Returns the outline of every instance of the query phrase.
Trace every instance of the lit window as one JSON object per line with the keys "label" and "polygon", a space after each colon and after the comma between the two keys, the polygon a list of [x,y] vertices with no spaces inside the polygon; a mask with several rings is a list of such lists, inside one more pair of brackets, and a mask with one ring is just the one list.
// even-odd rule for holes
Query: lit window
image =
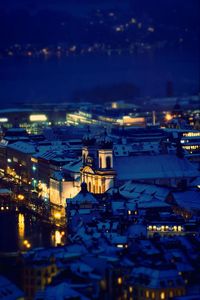
{"label": "lit window", "polygon": [[122,283],[122,278],[120,277],[118,277],[117,281],[118,285],[121,285]]}
{"label": "lit window", "polygon": [[165,292],[161,292],[160,297],[162,300],[165,299]]}
{"label": "lit window", "polygon": [[106,290],[106,281],[105,280],[101,280],[100,283],[102,289],[105,290]]}
{"label": "lit window", "polygon": [[155,292],[152,292],[151,294],[151,298],[154,299],[155,299]]}
{"label": "lit window", "polygon": [[174,295],[173,296],[173,291],[171,291],[169,292],[169,296],[171,299]]}
{"label": "lit window", "polygon": [[146,297],[149,298],[150,294],[148,290],[146,292]]}
{"label": "lit window", "polygon": [[133,287],[131,285],[129,288],[129,292],[132,293],[133,291]]}

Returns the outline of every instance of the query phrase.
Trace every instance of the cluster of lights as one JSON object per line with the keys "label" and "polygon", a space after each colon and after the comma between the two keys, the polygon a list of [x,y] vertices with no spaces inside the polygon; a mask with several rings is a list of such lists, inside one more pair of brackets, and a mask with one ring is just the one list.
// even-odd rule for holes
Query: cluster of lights
{"label": "cluster of lights", "polygon": [[200,149],[200,145],[187,145],[182,147],[185,149],[188,150],[193,150]]}
{"label": "cluster of lights", "polygon": [[4,207],[2,206],[1,208],[2,212],[5,208],[5,210],[9,210],[9,207],[8,206]]}
{"label": "cluster of lights", "polygon": [[182,134],[184,135],[182,136],[187,137],[200,137],[200,132],[187,132]]}
{"label": "cluster of lights", "polygon": [[18,194],[17,199],[22,201],[23,199],[24,201],[24,195],[20,194]]}
{"label": "cluster of lights", "polygon": [[24,248],[30,249],[31,247],[31,245],[28,240],[24,240],[23,245],[26,247]]}
{"label": "cluster of lights", "polygon": [[150,225],[146,228],[148,228],[148,230],[153,231],[159,231],[163,232],[168,231],[173,231],[178,232],[176,231],[180,232],[184,230],[182,226],[179,225],[179,226],[174,225],[172,226],[165,225],[164,227],[164,225],[160,226],[152,225]]}
{"label": "cluster of lights", "polygon": [[123,245],[125,244],[117,244],[117,248],[128,248],[128,245],[127,244]]}

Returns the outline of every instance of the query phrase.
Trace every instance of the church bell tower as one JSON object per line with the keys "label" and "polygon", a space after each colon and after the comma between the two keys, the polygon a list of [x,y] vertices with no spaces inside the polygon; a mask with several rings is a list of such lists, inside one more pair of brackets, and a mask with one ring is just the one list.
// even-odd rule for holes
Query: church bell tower
{"label": "church bell tower", "polygon": [[116,173],[113,168],[113,145],[112,140],[108,137],[106,133],[101,137],[97,139],[89,133],[83,138],[83,144],[84,144],[82,152],[83,166],[81,170],[81,181],[87,183],[88,189],[91,192],[95,194],[100,194],[106,192],[109,188],[114,187],[115,177],[116,177]]}

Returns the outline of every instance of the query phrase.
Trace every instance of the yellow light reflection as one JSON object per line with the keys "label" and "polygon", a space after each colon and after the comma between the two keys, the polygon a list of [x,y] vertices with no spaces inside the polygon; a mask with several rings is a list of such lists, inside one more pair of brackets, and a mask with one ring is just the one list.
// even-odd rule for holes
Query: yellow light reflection
{"label": "yellow light reflection", "polygon": [[60,231],[56,230],[55,233],[55,246],[59,245],[60,243],[61,245],[61,235]]}
{"label": "yellow light reflection", "polygon": [[19,243],[19,247],[22,248],[24,239],[25,231],[25,219],[23,214],[21,213],[19,213],[18,218],[18,231]]}

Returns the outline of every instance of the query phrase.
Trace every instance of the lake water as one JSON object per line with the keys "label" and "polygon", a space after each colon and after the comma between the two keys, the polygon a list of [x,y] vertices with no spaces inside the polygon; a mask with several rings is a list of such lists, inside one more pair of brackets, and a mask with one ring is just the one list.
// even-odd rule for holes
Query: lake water
{"label": "lake water", "polygon": [[89,89],[101,85],[106,85],[124,82],[131,82],[139,87],[141,96],[166,96],[166,82],[169,80],[173,82],[175,95],[191,94],[198,91],[199,87],[199,57],[197,53],[186,54],[181,52],[174,53],[170,53],[157,53],[110,55],[112,56],[81,56],[67,57],[58,59],[54,58],[47,59],[33,58],[8,58],[0,60],[0,100],[1,106],[18,102],[33,101],[31,102],[50,101],[54,102],[70,100],[73,96],[75,91],[82,89]]}
{"label": "lake water", "polygon": [[49,227],[49,225],[45,224],[29,214],[20,213],[11,211],[13,212],[0,212],[0,254],[6,252],[10,252],[25,251],[34,247],[44,247],[55,246],[64,244],[65,240],[65,235],[63,230],[53,229]]}

